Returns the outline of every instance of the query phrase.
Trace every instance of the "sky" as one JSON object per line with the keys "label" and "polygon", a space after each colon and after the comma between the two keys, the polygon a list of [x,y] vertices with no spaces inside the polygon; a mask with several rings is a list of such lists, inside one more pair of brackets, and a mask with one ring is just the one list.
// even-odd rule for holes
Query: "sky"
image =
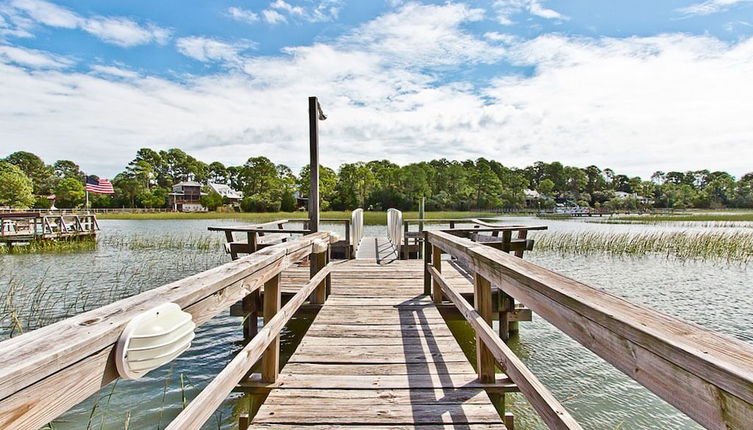
{"label": "sky", "polygon": [[328,119],[320,124],[322,163],[333,168],[345,162],[386,159],[402,164],[440,158],[464,160],[485,157],[513,167],[524,167],[540,160],[584,167],[591,164],[646,178],[655,170],[725,170],[737,176],[753,170],[753,0],[507,0],[447,2],[384,0],[183,0],[108,2],[97,0],[0,0],[0,157],[18,150],[33,151],[49,163],[59,159],[75,160],[86,173],[112,178],[133,158],[138,148],[166,149],[176,147],[207,163],[242,164],[249,157],[262,155],[297,170],[308,162],[307,97],[318,96]]}

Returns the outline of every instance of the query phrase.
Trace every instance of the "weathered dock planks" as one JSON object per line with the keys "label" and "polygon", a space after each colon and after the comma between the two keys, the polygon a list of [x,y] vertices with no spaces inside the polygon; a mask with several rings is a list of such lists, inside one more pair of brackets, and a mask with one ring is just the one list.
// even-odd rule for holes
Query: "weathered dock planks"
{"label": "weathered dock planks", "polygon": [[505,429],[502,420],[484,388],[515,389],[504,377],[496,384],[482,384],[431,299],[423,294],[422,266],[415,261],[394,260],[391,264],[377,265],[373,259],[351,261],[333,266],[331,293],[296,351],[289,360],[249,428],[290,428],[317,423],[317,428],[338,429],[351,427],[370,428],[442,428],[461,425],[465,428],[482,429]]}

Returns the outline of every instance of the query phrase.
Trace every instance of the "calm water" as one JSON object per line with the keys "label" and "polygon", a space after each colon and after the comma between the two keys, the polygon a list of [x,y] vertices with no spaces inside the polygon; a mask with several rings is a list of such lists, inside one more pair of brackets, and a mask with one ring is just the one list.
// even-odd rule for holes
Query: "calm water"
{"label": "calm water", "polygon": [[[20,311],[20,328],[26,329],[49,323],[55,315],[74,314],[166,283],[229,261],[220,248],[221,235],[206,232],[207,225],[239,223],[227,220],[136,221],[102,220],[102,231],[95,250],[80,253],[0,256],[0,297],[7,301],[9,288],[16,290],[13,299]],[[753,273],[751,265],[675,260],[663,256],[613,257],[602,255],[572,257],[534,251],[526,255],[526,259],[602,289],[748,342],[753,342],[753,296],[751,292]],[[535,315],[533,322],[521,324],[520,334],[510,345],[585,428],[606,429],[685,429],[697,427],[687,418]],[[97,395],[60,418],[55,423],[57,429],[121,429],[128,418],[130,429],[161,429],[180,411],[183,400],[190,401],[224,366],[242,346],[240,318],[230,316],[225,312],[200,328],[192,348],[169,366],[152,372],[139,381],[120,381],[105,388]],[[566,220],[543,220],[532,218],[505,218],[505,222],[548,225],[551,231],[596,231],[629,232],[661,230],[697,230],[686,225],[618,225],[591,223],[588,219]],[[508,396],[509,407],[516,415],[518,429],[545,429],[520,395]],[[230,397],[204,428],[233,428],[237,422],[238,397]],[[284,355],[289,353],[310,322],[307,318],[295,318],[283,335]],[[451,323],[467,353],[472,353],[473,337],[465,323]],[[385,226],[366,226],[366,235],[386,235]],[[6,328],[0,330],[0,339],[9,336],[10,331]],[[7,318],[1,322],[8,327]]]}

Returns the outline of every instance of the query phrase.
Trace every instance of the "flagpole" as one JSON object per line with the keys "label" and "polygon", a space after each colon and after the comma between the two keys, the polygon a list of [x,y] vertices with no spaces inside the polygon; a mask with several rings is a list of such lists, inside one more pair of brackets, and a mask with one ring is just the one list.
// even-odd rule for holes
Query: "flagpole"
{"label": "flagpole", "polygon": [[89,176],[85,174],[85,185],[86,201],[85,205],[86,211],[86,215],[88,215],[90,214],[89,207],[89,194],[87,186],[88,177]]}

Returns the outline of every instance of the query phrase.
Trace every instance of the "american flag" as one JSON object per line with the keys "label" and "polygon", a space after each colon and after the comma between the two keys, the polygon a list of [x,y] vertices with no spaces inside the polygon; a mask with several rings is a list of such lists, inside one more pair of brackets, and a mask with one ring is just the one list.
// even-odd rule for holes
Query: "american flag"
{"label": "american flag", "polygon": [[114,190],[111,182],[107,179],[98,179],[92,176],[87,176],[86,181],[86,186],[85,188],[87,192],[102,194],[114,194]]}

